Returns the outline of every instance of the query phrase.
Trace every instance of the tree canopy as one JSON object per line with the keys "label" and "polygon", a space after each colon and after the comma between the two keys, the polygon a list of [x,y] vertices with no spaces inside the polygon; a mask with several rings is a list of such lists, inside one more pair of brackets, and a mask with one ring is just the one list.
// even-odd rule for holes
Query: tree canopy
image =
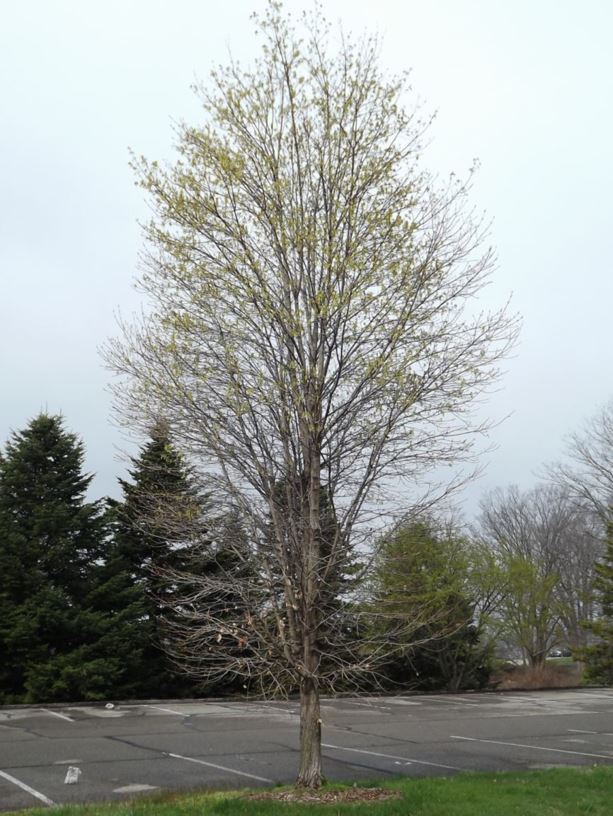
{"label": "tree canopy", "polygon": [[[441,185],[419,165],[426,123],[404,105],[405,77],[388,77],[380,70],[376,40],[333,42],[321,15],[307,16],[298,33],[276,3],[272,3],[258,24],[263,52],[251,70],[233,62],[214,73],[209,84],[198,88],[204,111],[202,124],[178,126],[178,161],[167,166],[137,158],[134,168],[155,213],[144,229],[148,245],[139,282],[152,306],[140,322],[125,325],[123,337],[109,346],[107,359],[122,379],[116,395],[121,417],[134,427],[164,415],[181,447],[207,471],[219,502],[240,514],[260,563],[257,580],[234,583],[243,598],[233,632],[251,648],[247,653],[218,649],[218,670],[287,679],[301,688],[301,784],[318,785],[321,779],[319,692],[372,669],[359,645],[336,662],[321,659],[324,621],[320,601],[333,570],[370,536],[395,483],[424,484],[424,472],[467,457],[485,424],[472,418],[473,402],[497,376],[497,365],[515,336],[516,326],[503,310],[477,311],[473,301],[493,270],[493,251],[482,247],[485,229],[464,207],[469,186],[454,178]],[[322,550],[322,485],[335,507],[339,528],[325,555]],[[212,656],[225,640],[222,628],[202,640],[201,653]],[[258,546],[271,518],[275,536],[272,548]],[[265,590],[282,573],[283,595],[279,598]],[[342,653],[327,636],[326,657]],[[285,484],[282,502],[276,488]]]}

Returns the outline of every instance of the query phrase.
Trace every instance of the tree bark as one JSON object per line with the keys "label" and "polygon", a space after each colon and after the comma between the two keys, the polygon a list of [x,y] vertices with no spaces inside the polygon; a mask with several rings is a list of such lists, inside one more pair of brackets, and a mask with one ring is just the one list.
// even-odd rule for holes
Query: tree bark
{"label": "tree bark", "polygon": [[319,690],[314,680],[310,678],[304,678],[301,684],[300,695],[300,760],[299,771],[296,784],[300,786],[311,788],[319,788],[323,781],[321,761],[321,727]]}
{"label": "tree bark", "polygon": [[532,669],[541,669],[545,666],[546,662],[547,652],[542,650],[535,653],[529,653],[528,657],[529,659],[529,664]]}

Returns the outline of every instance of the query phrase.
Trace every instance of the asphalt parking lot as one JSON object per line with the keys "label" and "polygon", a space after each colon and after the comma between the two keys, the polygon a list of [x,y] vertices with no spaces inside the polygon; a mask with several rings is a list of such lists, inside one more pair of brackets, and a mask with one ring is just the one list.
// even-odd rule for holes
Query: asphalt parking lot
{"label": "asphalt parking lot", "polygon": [[[226,787],[256,786],[293,781],[297,767],[298,711],[296,702],[202,702],[123,705],[115,709],[83,705],[58,708],[0,708],[0,812],[34,806],[116,799],[167,789],[187,790],[205,786]],[[336,699],[324,702],[322,710],[325,772],[329,779],[370,779],[378,777],[444,775],[464,770],[512,770],[565,765],[613,764],[613,689]],[[79,768],[77,784],[64,784],[69,767]]]}

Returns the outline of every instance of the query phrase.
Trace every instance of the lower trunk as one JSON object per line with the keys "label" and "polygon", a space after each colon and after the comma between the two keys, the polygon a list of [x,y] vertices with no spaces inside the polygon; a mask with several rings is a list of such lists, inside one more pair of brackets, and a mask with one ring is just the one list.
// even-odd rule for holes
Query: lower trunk
{"label": "lower trunk", "polygon": [[529,665],[531,669],[536,671],[541,669],[545,667],[546,661],[546,654],[538,653],[540,654],[529,654]]}
{"label": "lower trunk", "polygon": [[319,690],[314,681],[310,679],[304,679],[301,684],[300,695],[300,761],[297,785],[310,788],[319,788],[323,781],[321,762],[321,728]]}

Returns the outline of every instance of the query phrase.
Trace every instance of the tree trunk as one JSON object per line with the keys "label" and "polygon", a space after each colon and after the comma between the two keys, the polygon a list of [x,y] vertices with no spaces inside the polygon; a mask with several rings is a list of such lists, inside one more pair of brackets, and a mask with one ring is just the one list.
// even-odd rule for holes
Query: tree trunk
{"label": "tree trunk", "polygon": [[528,657],[530,667],[534,670],[542,669],[546,663],[547,652],[541,650],[534,653],[529,653]]}
{"label": "tree trunk", "polygon": [[321,728],[319,690],[315,682],[310,678],[306,678],[301,682],[300,699],[300,759],[297,785],[310,788],[319,788],[323,781],[321,762]]}

